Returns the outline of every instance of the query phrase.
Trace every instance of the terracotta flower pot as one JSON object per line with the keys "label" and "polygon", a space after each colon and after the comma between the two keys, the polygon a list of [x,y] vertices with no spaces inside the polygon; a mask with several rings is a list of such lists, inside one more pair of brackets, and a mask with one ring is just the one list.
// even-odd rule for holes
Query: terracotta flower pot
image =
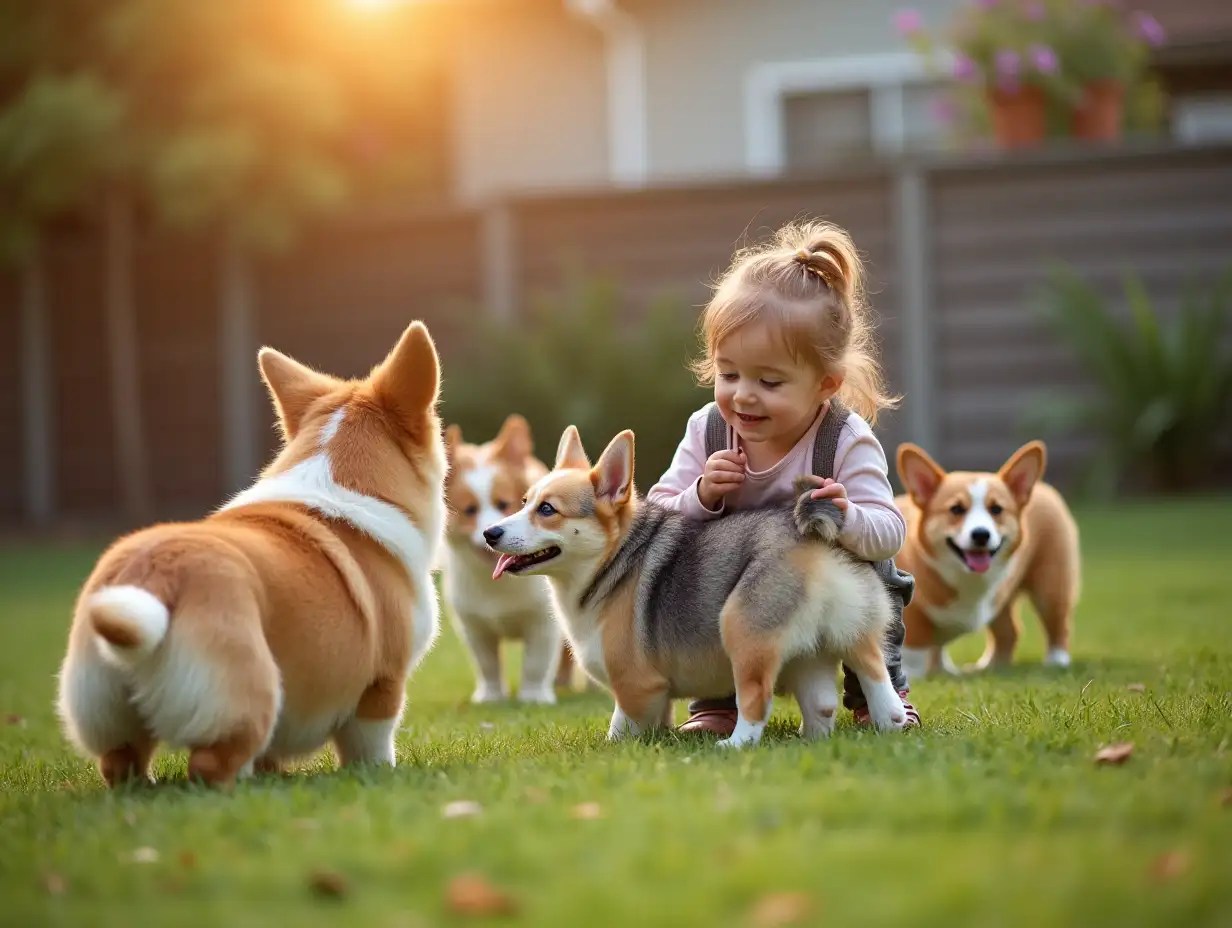
{"label": "terracotta flower pot", "polygon": [[1046,101],[1042,90],[1036,87],[1026,86],[1013,91],[994,89],[989,92],[989,104],[994,135],[998,144],[1007,149],[1034,147],[1042,144],[1046,135]]}
{"label": "terracotta flower pot", "polygon": [[1087,85],[1084,89],[1082,98],[1073,113],[1073,133],[1076,138],[1094,141],[1115,141],[1121,139],[1124,102],[1124,87],[1116,81],[1102,80]]}

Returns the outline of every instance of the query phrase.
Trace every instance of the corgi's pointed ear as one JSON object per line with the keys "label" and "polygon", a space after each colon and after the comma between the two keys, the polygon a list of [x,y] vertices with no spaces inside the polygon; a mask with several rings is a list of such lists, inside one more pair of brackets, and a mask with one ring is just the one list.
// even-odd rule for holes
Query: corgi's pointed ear
{"label": "corgi's pointed ear", "polygon": [[511,464],[519,464],[533,455],[533,442],[529,424],[525,418],[515,413],[508,416],[496,438],[493,440],[492,451],[495,456]]}
{"label": "corgi's pointed ear", "polygon": [[564,431],[559,442],[555,462],[555,469],[589,469],[590,463],[583,448],[576,426],[570,425]]}
{"label": "corgi's pointed ear", "polygon": [[455,460],[457,450],[462,442],[462,431],[459,425],[455,424],[449,424],[444,431],[444,438],[445,448],[448,465],[452,468]]}
{"label": "corgi's pointed ear", "polygon": [[258,353],[258,365],[260,373],[270,393],[285,442],[290,441],[297,435],[312,404],[326,395],[339,384],[335,379],[312,369],[269,347],[263,347]]}
{"label": "corgi's pointed ear", "polygon": [[1042,478],[1046,465],[1046,448],[1043,442],[1037,440],[1030,442],[1019,448],[1001,468],[997,474],[1010,490],[1019,506],[1024,506],[1029,500],[1036,484]]}
{"label": "corgi's pointed ear", "polygon": [[911,443],[902,443],[897,450],[897,470],[901,481],[915,504],[921,508],[926,508],[947,474],[923,449]]}
{"label": "corgi's pointed ear", "polygon": [[369,378],[373,392],[379,404],[410,428],[418,426],[435,405],[439,396],[440,382],[440,366],[437,351],[426,326],[422,322],[414,321],[404,332],[396,345],[384,361],[374,369]]}
{"label": "corgi's pointed ear", "polygon": [[634,432],[626,430],[616,436],[610,443],[591,472],[590,477],[597,499],[618,505],[627,503],[632,493],[634,470]]}

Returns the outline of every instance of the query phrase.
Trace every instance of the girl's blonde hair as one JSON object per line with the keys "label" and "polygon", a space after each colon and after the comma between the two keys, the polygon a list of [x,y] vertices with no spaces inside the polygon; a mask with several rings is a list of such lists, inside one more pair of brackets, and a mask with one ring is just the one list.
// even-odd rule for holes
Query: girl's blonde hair
{"label": "girl's blonde hair", "polygon": [[834,373],[844,378],[837,398],[872,424],[881,410],[895,406],[899,400],[886,392],[864,293],[863,264],[849,234],[831,223],[815,222],[789,224],[778,231],[771,242],[739,251],[718,283],[701,319],[702,356],[691,365],[701,384],[713,384],[717,374],[715,359],[719,344],[729,335],[752,321],[767,321],[776,327],[794,358],[809,364],[823,374]]}

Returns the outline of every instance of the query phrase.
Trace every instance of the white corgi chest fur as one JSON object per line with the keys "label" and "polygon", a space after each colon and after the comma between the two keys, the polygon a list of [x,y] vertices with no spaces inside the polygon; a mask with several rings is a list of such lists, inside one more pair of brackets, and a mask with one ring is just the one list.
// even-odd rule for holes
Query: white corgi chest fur
{"label": "white corgi chest fur", "polygon": [[606,666],[598,608],[585,608],[577,606],[581,593],[581,589],[574,590],[554,579],[549,585],[555,613],[559,618],[575,659],[587,675],[606,687],[611,687]]}
{"label": "white corgi chest fur", "polygon": [[1003,603],[1002,587],[1015,573],[1016,560],[1018,556],[1017,552],[1007,558],[995,558],[987,573],[979,574],[970,572],[954,558],[929,559],[927,563],[956,595],[944,605],[925,604],[923,609],[938,631],[947,641],[986,627],[996,616],[999,603]]}

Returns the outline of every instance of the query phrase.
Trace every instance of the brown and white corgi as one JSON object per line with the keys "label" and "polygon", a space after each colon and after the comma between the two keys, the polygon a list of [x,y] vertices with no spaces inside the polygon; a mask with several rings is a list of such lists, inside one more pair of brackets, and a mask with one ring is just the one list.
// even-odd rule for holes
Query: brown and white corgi
{"label": "brown and white corgi", "polygon": [[627,430],[614,438],[593,468],[572,425],[561,437],[554,470],[530,488],[524,507],[484,530],[485,539],[500,555],[493,576],[543,574],[549,578],[559,618],[577,659],[588,675],[613,692],[616,704],[609,730],[611,740],[667,724],[672,698],[737,696],[739,715],[733,735],[719,744],[738,747],[759,742],[776,692],[794,693],[802,712],[801,735],[812,738],[831,734],[838,702],[836,671],[841,660],[856,670],[877,728],[901,728],[906,718],[902,702],[889,681],[881,645],[892,615],[888,592],[870,564],[860,562],[836,544],[843,516],[831,500],[811,500],[812,484],[802,485],[799,500],[782,506],[733,513],[720,520],[700,522],[639,499],[634,487],[634,435]]}
{"label": "brown and white corgi", "polygon": [[897,451],[897,470],[907,493],[895,499],[907,522],[907,536],[896,562],[915,576],[916,590],[904,613],[906,636],[902,652],[904,673],[913,680],[938,670],[954,673],[958,670],[945,653],[945,646],[964,634],[988,628],[988,645],[975,669],[1011,663],[1019,634],[1017,607],[1020,593],[1030,597],[1048,638],[1045,665],[1069,667],[1072,616],[1080,591],[1079,530],[1059,491],[1041,480],[1046,464],[1045,444],[1035,440],[1018,449],[997,472],[946,472],[923,449],[906,442]]}
{"label": "brown and white corgi", "polygon": [[363,380],[344,381],[315,371],[269,348],[261,349],[258,366],[274,400],[284,439],[283,448],[254,485],[199,522],[158,525],[126,535],[105,551],[80,593],[59,678],[58,711],[71,742],[97,762],[108,785],[146,776],[156,744],[189,749],[189,776],[216,785],[312,752],[332,741],[341,763],[374,762],[392,765],[408,675],[432,645],[438,633],[438,602],[430,570],[443,529],[446,457],[436,408],[439,388],[439,360],[428,330],[417,321],[407,328],[394,350]]}
{"label": "brown and white corgi", "polygon": [[534,455],[530,426],[522,416],[514,414],[507,418],[496,438],[482,445],[464,443],[460,426],[450,425],[444,434],[450,467],[446,488],[448,510],[443,578],[443,593],[457,629],[470,654],[477,682],[471,701],[480,703],[504,700],[510,695],[502,674],[500,648],[503,639],[516,639],[525,643],[518,699],[524,703],[555,704],[557,678],[564,642],[551,613],[552,605],[546,581],[540,577],[522,584],[498,584],[492,576],[497,557],[485,543],[483,529],[519,509],[529,487],[549,471]]}

